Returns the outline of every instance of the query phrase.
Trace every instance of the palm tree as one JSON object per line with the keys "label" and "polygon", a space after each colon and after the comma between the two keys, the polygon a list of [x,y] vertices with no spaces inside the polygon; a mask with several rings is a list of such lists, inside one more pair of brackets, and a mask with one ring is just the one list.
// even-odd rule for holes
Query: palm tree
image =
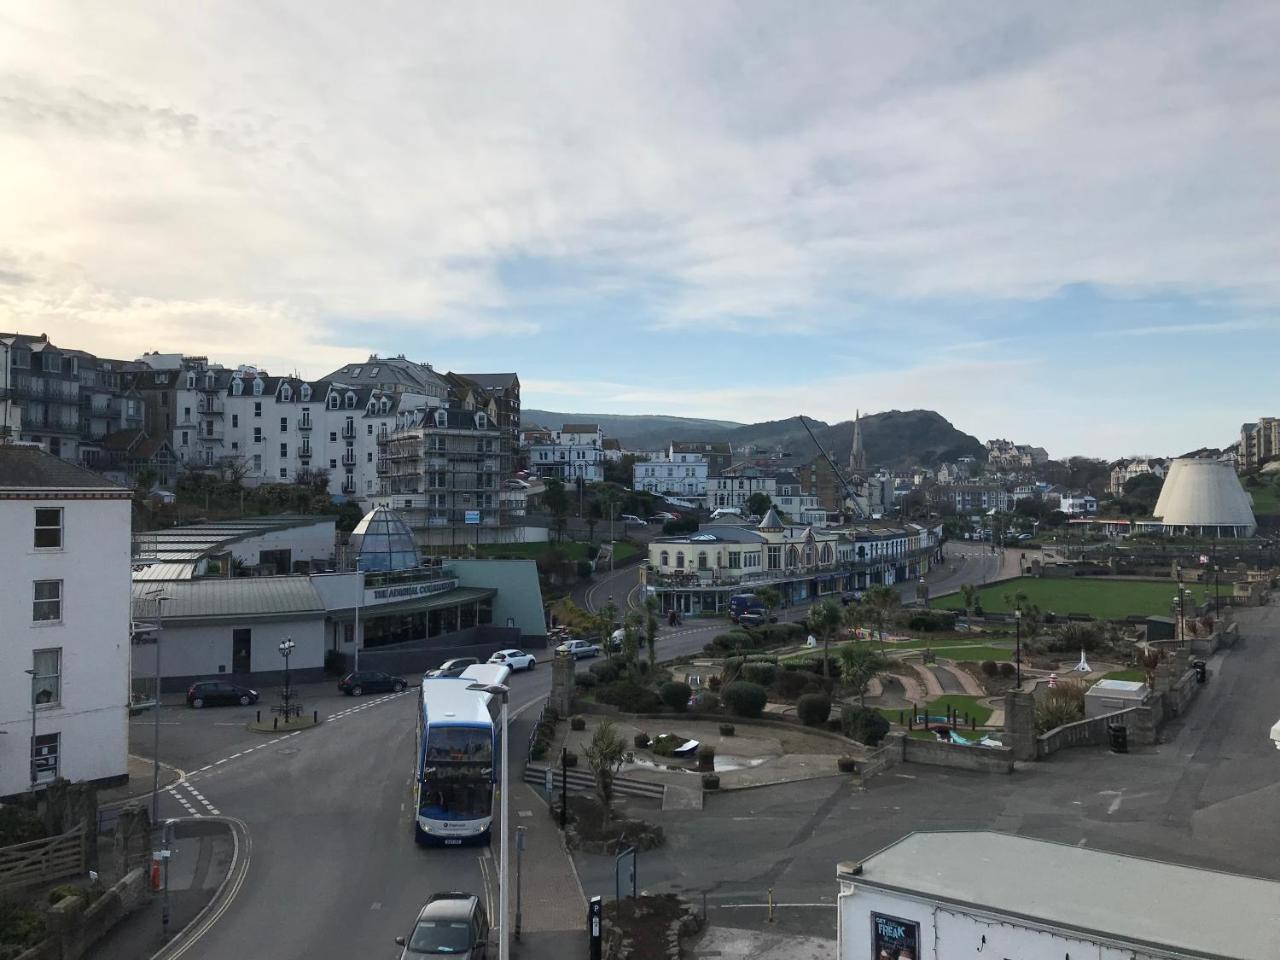
{"label": "palm tree", "polygon": [[596,625],[601,635],[603,648],[607,659],[612,659],[612,646],[611,641],[617,616],[617,608],[611,599],[600,611],[596,618]]}
{"label": "palm tree", "polygon": [[639,611],[631,610],[623,617],[623,652],[624,658],[628,664],[634,665],[638,658],[639,645],[643,623],[643,617]]}
{"label": "palm tree", "polygon": [[614,780],[625,759],[626,745],[616,731],[612,721],[604,718],[596,729],[589,744],[584,752],[587,763],[592,772],[597,795],[601,804],[601,818],[603,824],[607,824],[610,817]]}
{"label": "palm tree", "polygon": [[828,678],[830,674],[829,663],[829,643],[831,638],[839,628],[842,620],[842,608],[833,600],[828,598],[813,606],[810,610],[807,618],[811,629],[820,636],[823,644],[823,676]]}
{"label": "palm tree", "polygon": [[884,626],[891,613],[900,604],[900,597],[897,591],[890,586],[878,585],[867,590],[863,601],[876,624],[881,653],[884,653]]}
{"label": "palm tree", "polygon": [[648,659],[651,676],[656,668],[656,642],[659,626],[657,613],[659,608],[658,599],[654,596],[650,595],[645,597],[644,632],[645,640],[648,652]]}
{"label": "palm tree", "polygon": [[842,665],[842,679],[846,686],[853,689],[858,696],[860,706],[865,707],[865,693],[870,682],[879,673],[888,668],[889,659],[868,645],[856,644],[848,644],[841,647],[838,654]]}

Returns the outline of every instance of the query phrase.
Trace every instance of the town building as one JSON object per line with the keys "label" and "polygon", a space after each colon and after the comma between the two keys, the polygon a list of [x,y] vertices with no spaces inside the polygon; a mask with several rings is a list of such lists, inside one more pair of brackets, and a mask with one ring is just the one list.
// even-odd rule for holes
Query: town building
{"label": "town building", "polygon": [[662,457],[636,462],[633,466],[633,490],[662,495],[674,495],[687,499],[695,500],[706,497],[709,465],[706,453],[680,450],[676,450],[674,443]]}
{"label": "town building", "polygon": [[989,440],[985,445],[987,452],[989,466],[995,469],[1026,469],[1046,463],[1050,457],[1044,448],[1023,444],[1016,444],[1004,439]]}
{"label": "town building", "polygon": [[[135,561],[133,597],[139,617],[156,621],[164,690],[179,690],[198,680],[223,679],[257,686],[279,683],[284,665],[278,646],[285,637],[293,641],[289,667],[295,681],[323,680],[325,670],[378,669],[412,676],[450,656],[485,656],[505,646],[545,646],[546,634],[536,566],[532,561],[460,560],[444,564],[422,557],[413,532],[394,511],[375,507],[356,526],[345,548],[325,570],[291,575],[224,576],[225,560],[258,553],[261,567],[307,569],[304,556],[322,549],[324,520],[297,518],[292,526],[281,525],[289,518],[272,518],[256,530],[243,527],[228,531],[239,536],[208,545],[189,569],[176,569],[177,560],[148,565]],[[134,688],[143,688],[155,671],[154,642],[134,657]]]}
{"label": "town building", "polygon": [[1172,461],[1165,482],[1153,511],[1153,520],[1136,522],[1135,533],[1218,538],[1248,538],[1253,536],[1257,527],[1250,500],[1229,462],[1207,458],[1180,458]]}
{"label": "town building", "polygon": [[733,452],[731,444],[727,441],[672,441],[668,446],[666,454],[668,459],[675,460],[678,454],[699,455],[707,462],[707,476],[721,475],[729,470],[733,463]]}
{"label": "town building", "polygon": [[594,423],[569,423],[556,430],[547,431],[546,440],[529,445],[528,452],[530,471],[545,479],[556,479],[567,482],[601,483],[604,479],[604,465],[608,458],[605,448],[606,439],[599,425]]}
{"label": "town building", "polygon": [[1131,480],[1138,476],[1150,474],[1162,480],[1166,473],[1168,461],[1149,457],[1138,458],[1122,459],[1113,464],[1111,468],[1108,489],[1111,494],[1118,497],[1123,495],[1125,485]]}
{"label": "town building", "polygon": [[766,474],[756,467],[738,466],[730,468],[723,476],[708,476],[706,488],[706,507],[711,510],[728,508],[745,511],[749,500],[755,493],[762,493],[769,497],[771,503],[777,495],[777,481],[774,476]]}
{"label": "town building", "polygon": [[936,507],[953,510],[956,514],[969,515],[993,511],[1006,512],[1013,507],[1013,499],[1010,493],[1002,486],[991,484],[953,484],[934,486],[929,492],[930,499]]}
{"label": "town building", "polygon": [[[847,960],[951,960],[966,957],[1126,960],[1274,960],[1280,940],[1280,883],[990,831],[915,832],[861,861],[846,861],[837,865],[837,959]],[[973,884],[974,864],[983,865],[983,883]]]}
{"label": "town building", "polygon": [[6,626],[0,659],[0,799],[42,786],[56,778],[112,784],[127,777],[130,641],[129,575],[131,491],[32,445],[0,444],[0,583],[0,621]]}
{"label": "town building", "polygon": [[648,561],[641,580],[658,600],[663,612],[674,610],[687,614],[724,614],[732,595],[767,586],[777,590],[785,603],[790,604],[876,585],[909,582],[923,576],[939,558],[941,529],[912,524],[869,523],[839,528],[818,528],[803,524],[785,523],[774,508],[757,525],[721,522],[702,525],[695,533],[654,539],[649,546]]}
{"label": "town building", "polygon": [[1059,496],[1058,510],[1069,516],[1080,517],[1086,517],[1096,515],[1098,510],[1098,500],[1091,495],[1078,493],[1070,493]]}
{"label": "town building", "polygon": [[1253,469],[1280,455],[1280,417],[1261,417],[1258,422],[1244,423],[1241,427],[1237,456],[1237,469],[1241,471]]}
{"label": "town building", "polygon": [[817,496],[804,493],[798,477],[792,472],[780,472],[774,477],[778,494],[773,499],[774,506],[793,522],[814,526],[825,526],[829,523],[828,513],[819,502]]}
{"label": "town building", "polygon": [[19,440],[36,444],[53,455],[74,462],[78,462],[82,434],[79,366],[81,357],[74,351],[62,350],[51,343],[46,335],[0,334],[0,341],[6,345],[9,365],[9,388],[12,400],[20,409]]}

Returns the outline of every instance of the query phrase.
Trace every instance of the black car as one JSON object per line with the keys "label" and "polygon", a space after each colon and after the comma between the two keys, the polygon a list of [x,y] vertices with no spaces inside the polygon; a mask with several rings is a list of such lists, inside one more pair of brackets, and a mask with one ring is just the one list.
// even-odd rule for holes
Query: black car
{"label": "black car", "polygon": [[223,681],[208,681],[194,684],[187,690],[186,701],[189,707],[198,708],[215,705],[237,705],[246,706],[256,703],[259,698],[259,693],[253,689]]}
{"label": "black car", "polygon": [[426,672],[424,676],[430,679],[445,677],[459,677],[468,667],[478,664],[479,660],[473,657],[460,657],[445,661],[440,667]]}
{"label": "black car", "polygon": [[445,955],[473,960],[488,960],[489,925],[483,905],[476,895],[460,892],[434,894],[420,911],[408,937],[396,937],[396,943],[404,947],[400,960],[423,956]]}
{"label": "black car", "polygon": [[365,693],[390,692],[400,693],[408,686],[404,678],[377,671],[361,671],[346,675],[338,683],[339,692],[354,696],[359,696]]}

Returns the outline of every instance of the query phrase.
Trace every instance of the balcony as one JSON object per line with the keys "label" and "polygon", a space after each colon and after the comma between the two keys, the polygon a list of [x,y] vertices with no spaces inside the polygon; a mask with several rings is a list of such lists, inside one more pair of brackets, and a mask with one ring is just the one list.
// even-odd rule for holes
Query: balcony
{"label": "balcony", "polygon": [[356,479],[352,476],[346,476],[343,480],[341,487],[342,493],[350,495],[356,493]]}
{"label": "balcony", "polygon": [[216,416],[221,416],[224,412],[224,406],[220,399],[210,398],[202,398],[198,406],[198,411],[201,415]]}
{"label": "balcony", "polygon": [[303,458],[310,458],[312,455],[312,448],[309,443],[302,443],[298,450],[298,455]]}
{"label": "balcony", "polygon": [[313,421],[308,417],[303,417],[298,420],[298,429],[305,432],[313,430]]}
{"label": "balcony", "polygon": [[356,428],[355,424],[352,420],[351,422],[345,422],[341,431],[341,437],[344,439],[354,439],[356,435]]}
{"label": "balcony", "polygon": [[354,466],[356,463],[356,454],[354,450],[349,449],[344,451],[341,460],[342,466]]}

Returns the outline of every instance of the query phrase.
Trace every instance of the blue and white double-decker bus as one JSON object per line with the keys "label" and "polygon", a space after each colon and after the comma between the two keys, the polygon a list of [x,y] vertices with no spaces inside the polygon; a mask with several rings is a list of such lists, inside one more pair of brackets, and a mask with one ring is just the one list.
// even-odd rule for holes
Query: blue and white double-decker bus
{"label": "blue and white double-decker bus", "polygon": [[489,843],[500,759],[500,698],[466,688],[472,683],[505,683],[511,670],[503,665],[483,664],[470,667],[460,677],[423,679],[417,725],[414,797],[415,815],[414,838],[421,844]]}

